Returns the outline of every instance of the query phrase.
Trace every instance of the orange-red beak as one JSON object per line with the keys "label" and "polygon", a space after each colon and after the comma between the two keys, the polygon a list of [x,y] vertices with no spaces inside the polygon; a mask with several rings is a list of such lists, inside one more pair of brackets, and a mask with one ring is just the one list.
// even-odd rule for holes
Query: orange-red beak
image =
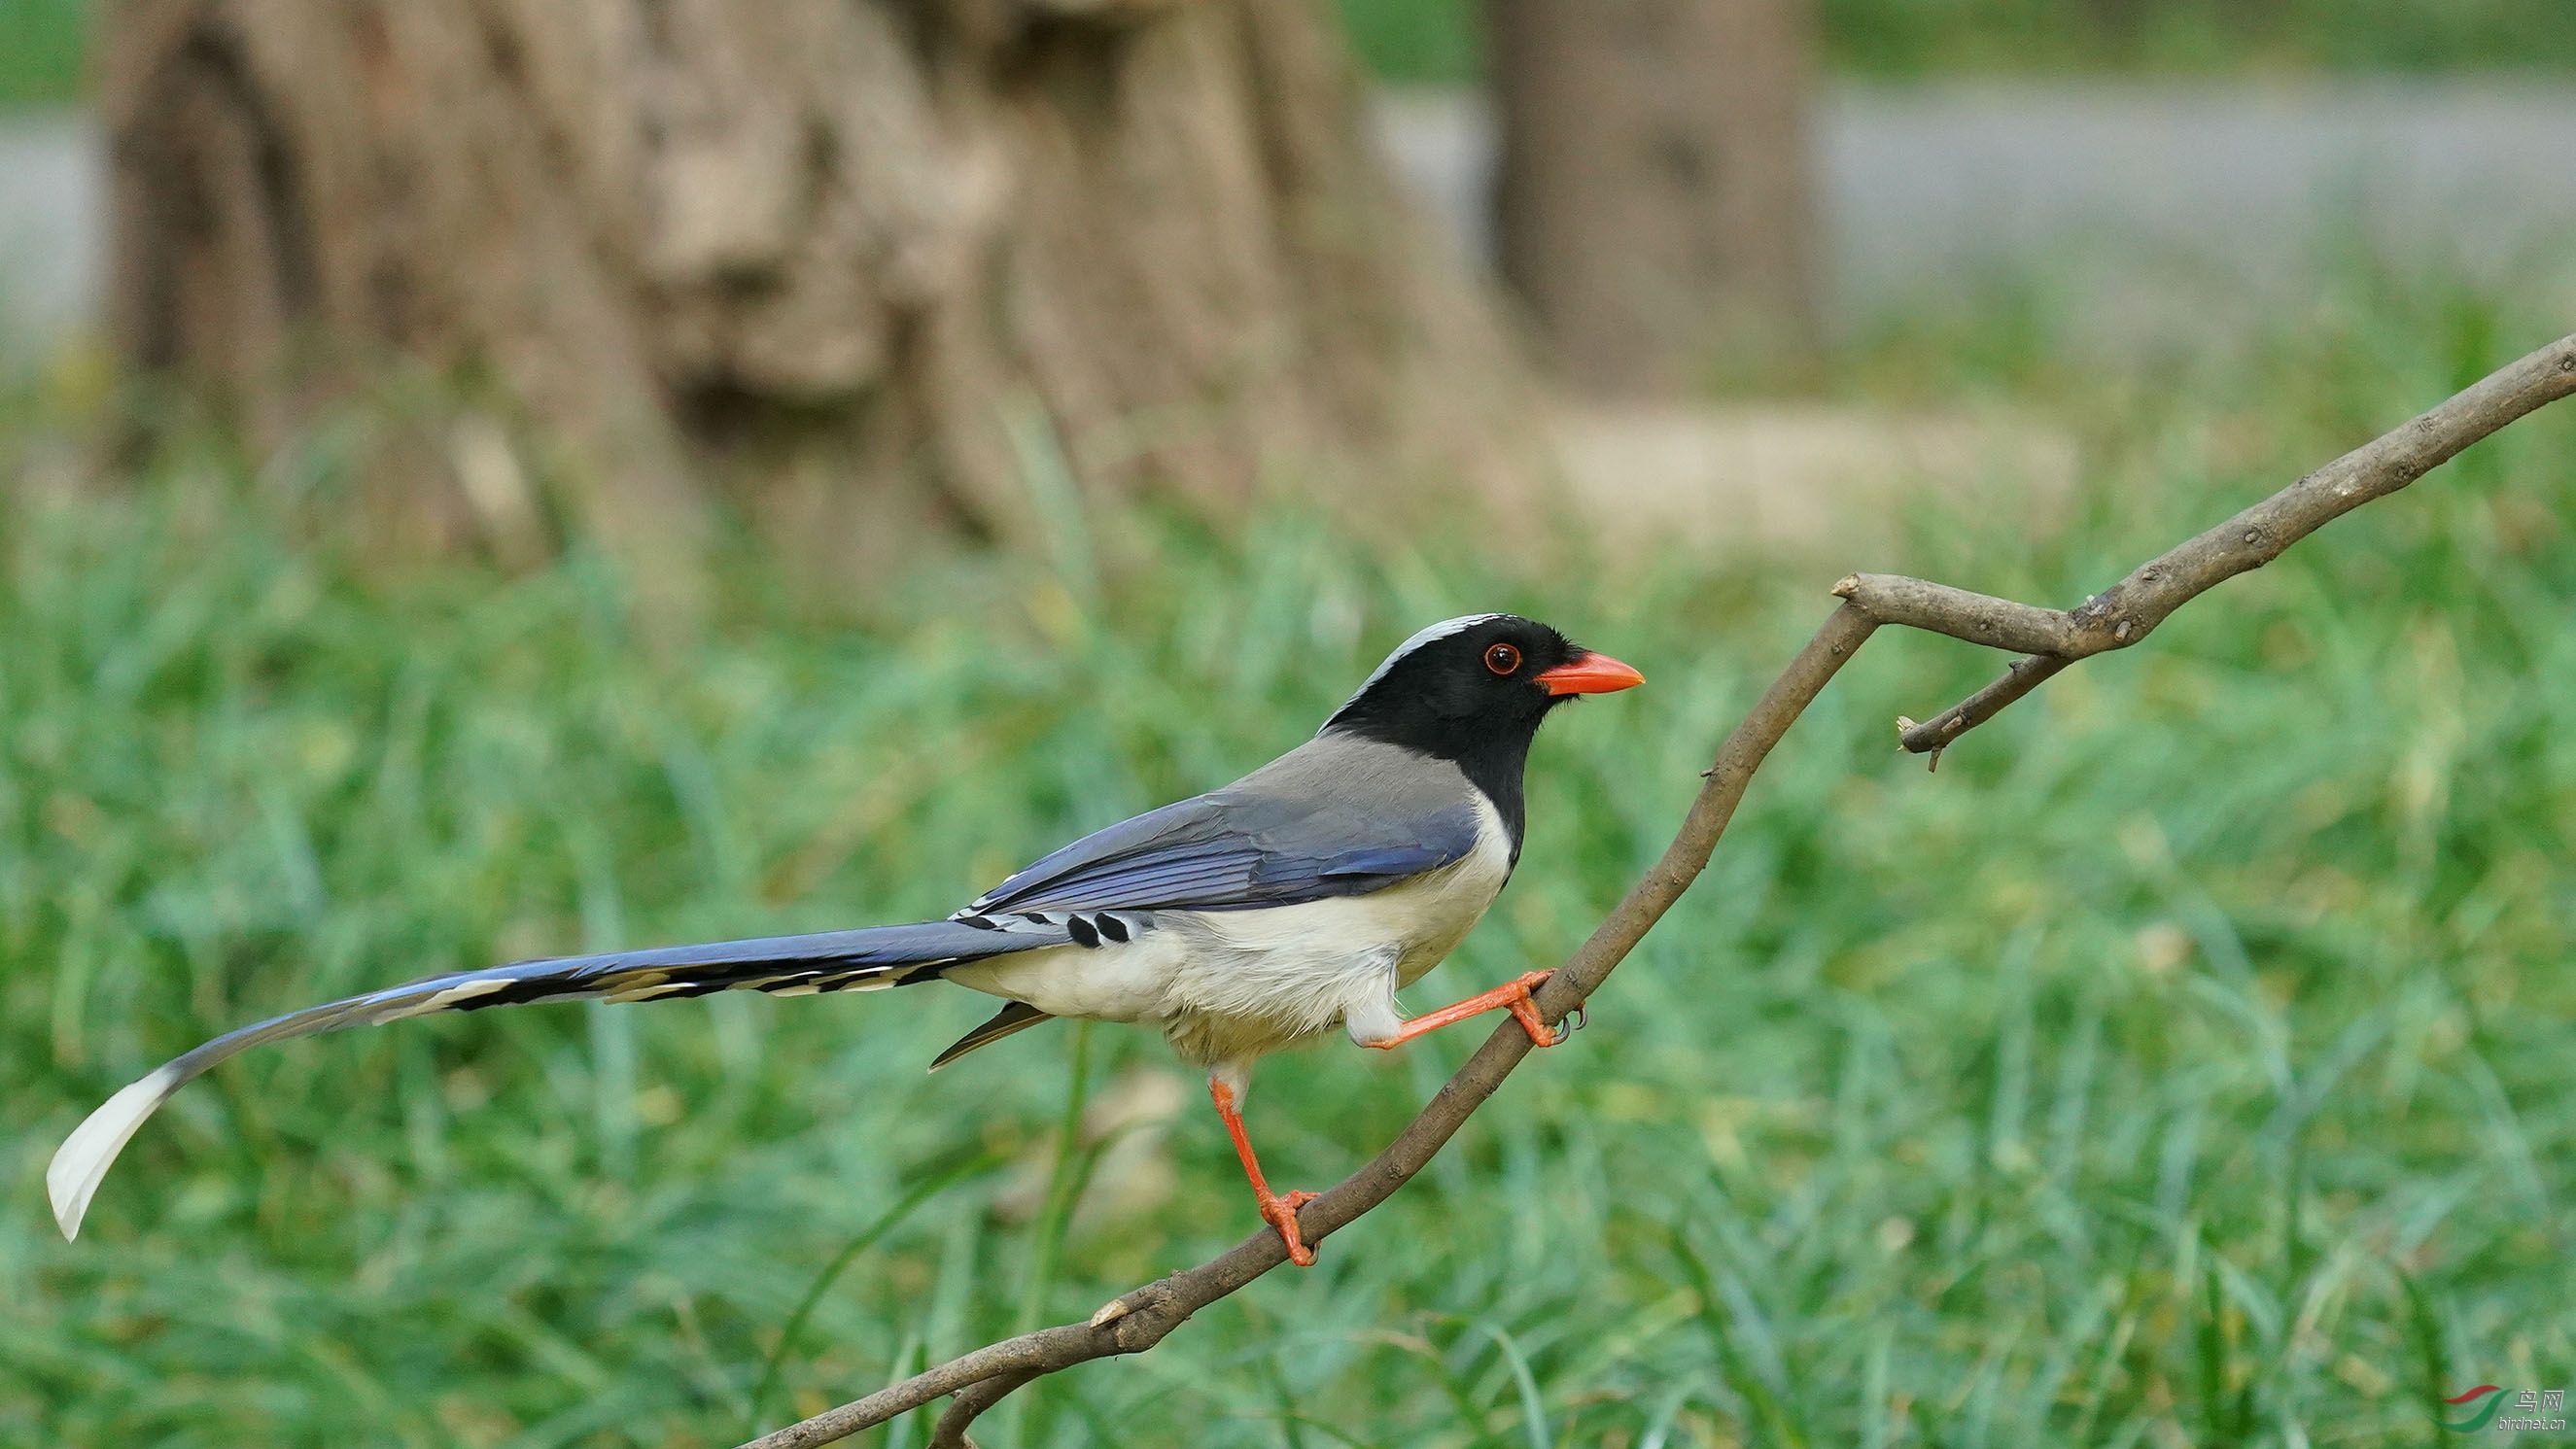
{"label": "orange-red beak", "polygon": [[1645,678],[1637,669],[1604,654],[1588,652],[1576,660],[1541,672],[1534,678],[1553,695],[1599,694],[1620,691],[1642,684]]}

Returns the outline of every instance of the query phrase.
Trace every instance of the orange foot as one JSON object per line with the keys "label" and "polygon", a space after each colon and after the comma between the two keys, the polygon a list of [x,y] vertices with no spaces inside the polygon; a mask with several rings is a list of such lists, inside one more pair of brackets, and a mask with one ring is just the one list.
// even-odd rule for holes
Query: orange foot
{"label": "orange foot", "polygon": [[1210,1076],[1210,1093],[1236,1148],[1250,1186],[1254,1189],[1259,1214],[1279,1232],[1291,1260],[1300,1266],[1311,1266],[1315,1261],[1315,1253],[1303,1241],[1295,1212],[1319,1194],[1298,1190],[1282,1196],[1272,1194],[1251,1145],[1237,1105],[1235,1089],[1218,1076]]}
{"label": "orange foot", "polygon": [[1260,1215],[1280,1233],[1292,1262],[1300,1266],[1312,1266],[1317,1259],[1313,1249],[1303,1243],[1296,1214],[1301,1207],[1321,1195],[1311,1191],[1297,1190],[1282,1196],[1263,1195],[1258,1200]]}
{"label": "orange foot", "polygon": [[1551,977],[1552,971],[1529,972],[1501,989],[1510,1014],[1520,1023],[1535,1046],[1551,1047],[1563,1041],[1568,1033],[1551,1027],[1541,1019],[1535,1007],[1533,997],[1535,989]]}
{"label": "orange foot", "polygon": [[1368,1044],[1386,1050],[1428,1032],[1499,1007],[1507,1008],[1537,1047],[1549,1047],[1563,1042],[1566,1033],[1549,1027],[1538,1014],[1532,999],[1533,991],[1553,974],[1549,971],[1534,971],[1506,984],[1405,1022],[1395,1035],[1384,1041]]}

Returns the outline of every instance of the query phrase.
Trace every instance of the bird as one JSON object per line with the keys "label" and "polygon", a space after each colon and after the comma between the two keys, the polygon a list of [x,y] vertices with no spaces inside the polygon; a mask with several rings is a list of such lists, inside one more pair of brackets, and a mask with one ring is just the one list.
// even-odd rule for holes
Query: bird
{"label": "bird", "polygon": [[1403,640],[1309,739],[1229,785],[1107,826],[1035,861],[944,920],[538,960],[435,976],[275,1017],[214,1038],[127,1085],[82,1121],[53,1156],[45,1181],[60,1230],[71,1240],[114,1159],[154,1110],[197,1075],[254,1045],[436,1013],[565,1000],[654,1001],[746,988],[777,996],[880,990],[942,979],[1004,1000],[998,1013],[937,1055],[930,1069],[1056,1017],[1156,1026],[1180,1057],[1201,1069],[1264,1219],[1300,1266],[1314,1263],[1296,1212],[1317,1194],[1271,1190],[1240,1111],[1259,1058],[1321,1039],[1337,1026],[1358,1046],[1386,1049],[1489,1010],[1507,1009],[1540,1047],[1562,1039],[1531,1003],[1544,970],[1407,1019],[1396,996],[1459,946],[1516,870],[1525,832],[1524,767],[1541,722],[1562,703],[1643,684],[1639,671],[1518,614],[1480,613],[1438,622]]}

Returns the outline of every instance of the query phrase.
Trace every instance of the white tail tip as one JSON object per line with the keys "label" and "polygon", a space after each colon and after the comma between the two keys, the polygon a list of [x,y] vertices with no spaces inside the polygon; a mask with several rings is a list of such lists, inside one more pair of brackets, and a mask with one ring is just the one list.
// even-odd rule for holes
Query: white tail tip
{"label": "white tail tip", "polygon": [[145,1120],[186,1080],[166,1064],[119,1091],[75,1128],[55,1154],[46,1173],[47,1190],[57,1222],[67,1240],[75,1240],[87,1208],[115,1158]]}

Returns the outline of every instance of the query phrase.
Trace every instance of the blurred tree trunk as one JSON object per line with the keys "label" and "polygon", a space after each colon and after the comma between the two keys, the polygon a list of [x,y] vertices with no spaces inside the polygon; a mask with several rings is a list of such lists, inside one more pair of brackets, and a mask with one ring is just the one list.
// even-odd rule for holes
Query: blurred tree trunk
{"label": "blurred tree trunk", "polygon": [[1804,117],[1812,68],[1808,17],[1803,0],[1489,0],[1492,71],[1503,136],[1496,223],[1502,271],[1532,310],[1562,370],[1582,389],[1612,395],[1683,393],[1719,373],[1798,359],[1814,347],[1816,238]]}
{"label": "blurred tree trunk", "polygon": [[1363,138],[1358,82],[1327,10],[1308,0],[106,0],[101,90],[114,153],[115,332],[133,362],[211,385],[262,440],[275,441],[331,400],[423,363],[436,377],[482,377],[538,427],[467,419],[445,461],[456,526],[489,533],[514,505],[534,434],[566,439],[571,510],[637,554],[682,566],[718,478],[771,534],[847,571],[889,562],[944,525],[1013,541],[1035,530],[1057,471],[1102,498],[1154,493],[1232,517],[1276,476],[1398,509],[1461,483],[1534,520],[1541,464],[1520,366],[1485,304],[1391,189]]}

